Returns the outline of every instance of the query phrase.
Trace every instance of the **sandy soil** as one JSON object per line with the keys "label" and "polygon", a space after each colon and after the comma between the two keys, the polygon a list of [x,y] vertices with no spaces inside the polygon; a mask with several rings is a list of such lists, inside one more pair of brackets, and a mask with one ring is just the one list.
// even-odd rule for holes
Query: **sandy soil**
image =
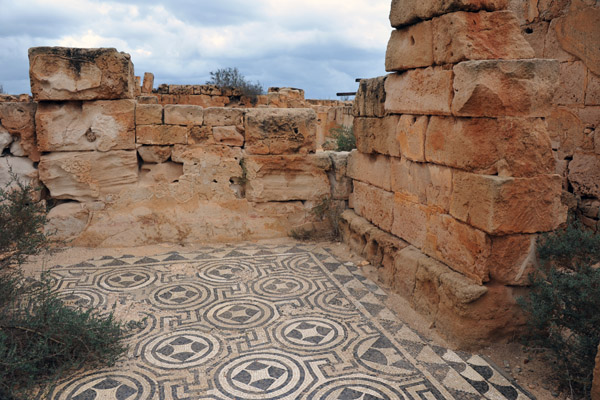
{"label": "sandy soil", "polygon": [[[476,351],[486,357],[500,369],[507,377],[511,377],[523,388],[539,400],[553,399],[564,400],[580,400],[565,393],[560,393],[555,384],[549,377],[550,366],[548,361],[544,360],[541,354],[532,351],[517,343],[499,343]],[[85,248],[77,247],[61,249],[53,254],[34,257],[22,266],[24,271],[27,275],[37,275],[52,266],[59,265],[68,265],[107,255],[114,256],[128,255],[139,256],[149,256],[173,251],[190,252],[205,245],[200,243],[192,245],[160,244],[129,248]],[[388,307],[399,315],[402,320],[419,333],[434,344],[456,350],[460,350],[447,341],[420,315],[413,310],[405,299],[394,293],[378,279],[377,269],[366,262],[363,258],[352,253],[345,244],[334,242],[321,242],[316,244],[331,249],[338,259],[345,262],[350,261],[361,267],[366,276],[380,285],[390,296]],[[272,244],[277,243],[290,243],[291,239],[283,238],[255,242]],[[211,246],[232,247],[236,244],[220,244],[210,243]]]}

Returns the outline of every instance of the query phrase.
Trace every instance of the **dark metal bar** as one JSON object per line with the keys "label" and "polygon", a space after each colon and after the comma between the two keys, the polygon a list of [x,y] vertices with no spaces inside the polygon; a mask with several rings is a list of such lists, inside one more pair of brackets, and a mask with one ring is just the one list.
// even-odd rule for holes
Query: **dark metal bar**
{"label": "dark metal bar", "polygon": [[356,94],[356,92],[343,92],[339,93],[336,93],[336,96],[355,96]]}

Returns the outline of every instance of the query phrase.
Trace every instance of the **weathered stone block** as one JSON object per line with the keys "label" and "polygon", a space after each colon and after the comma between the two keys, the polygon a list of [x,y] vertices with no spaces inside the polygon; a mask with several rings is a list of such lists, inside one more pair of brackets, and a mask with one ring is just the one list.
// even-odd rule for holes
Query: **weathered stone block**
{"label": "weathered stone block", "polygon": [[452,114],[458,116],[487,117],[518,116],[543,117],[549,114],[552,108],[551,103],[558,82],[559,70],[558,62],[551,60],[531,59],[533,60],[496,60],[468,61],[457,64],[454,68],[454,98],[452,102]]}
{"label": "weathered stone block", "polygon": [[575,190],[575,192],[581,195],[600,198],[600,156],[592,153],[586,153],[579,151],[574,154],[573,159],[569,164],[568,176],[570,182]]}
{"label": "weathered stone block", "polygon": [[40,153],[37,148],[35,120],[35,115],[38,104],[31,102],[0,102],[0,123],[12,136],[16,136],[20,138],[21,145],[28,157],[35,162],[39,161]]}
{"label": "weathered stone block", "polygon": [[83,232],[88,224],[90,217],[90,213],[88,209],[84,208],[82,204],[77,202],[62,203],[51,209],[47,216],[47,222],[45,228],[46,232],[52,233],[54,239],[59,240],[70,240],[75,238]]}
{"label": "weathered stone block", "polygon": [[347,173],[350,178],[381,188],[387,191],[391,191],[390,162],[390,157],[384,155],[368,154],[361,153],[355,150],[351,152],[348,161],[348,168]]}
{"label": "weathered stone block", "polygon": [[419,69],[407,71],[401,74],[392,74],[388,75],[385,85],[386,96],[385,105],[385,109],[388,113],[411,114],[444,115],[450,114],[450,108],[452,103],[453,93],[453,72],[450,70],[445,70],[440,67],[430,67],[425,69]]}
{"label": "weathered stone block", "polygon": [[97,199],[104,195],[117,193],[124,188],[137,182],[138,172],[138,166],[136,150],[127,151],[120,150],[105,152],[59,152],[43,155],[39,164],[40,179],[50,191],[51,196],[56,199],[71,199],[81,201],[87,201]]}
{"label": "weathered stone block", "polygon": [[426,240],[428,220],[430,215],[434,210],[424,205],[412,201],[410,197],[405,196],[400,193],[395,193],[393,200],[393,214],[391,230],[392,233],[418,248],[423,248]]}
{"label": "weathered stone block", "polygon": [[172,125],[176,125],[191,126],[195,125],[199,126],[203,125],[204,119],[204,110],[201,106],[187,105],[166,105],[164,108],[164,118],[165,124]]}
{"label": "weathered stone block", "polygon": [[475,280],[479,283],[489,281],[488,261],[491,253],[491,242],[489,237],[482,231],[463,223],[448,215],[442,214],[432,214],[428,222],[426,239],[423,248],[424,253],[444,263],[454,270],[463,274]]}
{"label": "weathered stone block", "polygon": [[15,175],[17,180],[23,184],[32,186],[33,187],[39,186],[38,171],[34,166],[33,161],[27,158],[10,156],[0,157],[0,188],[5,189],[11,189],[17,187],[17,183],[13,182],[13,178],[11,175],[11,171]]}
{"label": "weathered stone block", "polygon": [[229,126],[233,125],[235,126],[239,126],[243,125],[244,114],[246,110],[242,109],[225,108],[217,107],[218,108],[213,107],[204,109],[204,124],[208,126]]}
{"label": "weathered stone block", "polygon": [[243,130],[239,127],[233,126],[218,126],[213,128],[213,136],[216,143],[221,143],[227,145],[232,146],[243,147],[245,138],[243,134]]}
{"label": "weathered stone block", "polygon": [[141,90],[142,93],[152,93],[154,84],[154,74],[145,71],[143,79],[143,84]]}
{"label": "weathered stone block", "polygon": [[429,122],[429,117],[427,116],[402,115],[399,120],[396,130],[396,136],[402,156],[414,161],[421,162],[425,161],[425,151],[426,133]]}
{"label": "weathered stone block", "polygon": [[353,125],[354,132],[356,139],[356,145],[358,150],[363,153],[377,153],[399,157],[401,155],[400,148],[400,144],[396,137],[396,131],[400,117],[397,115],[389,115],[381,118],[361,117],[354,118]]}
{"label": "weathered stone block", "polygon": [[541,119],[533,118],[501,118],[497,119],[483,118],[469,118],[431,117],[427,131],[427,137],[425,145],[425,154],[427,161],[477,173],[494,175],[522,177],[553,173],[555,166],[551,145],[545,122]]}
{"label": "weathered stone block", "polygon": [[247,112],[245,120],[245,136],[246,140],[245,147],[247,154],[265,155],[294,154],[298,153],[303,154],[316,152],[316,113],[311,109],[254,109]]}
{"label": "weathered stone block", "polygon": [[492,250],[489,262],[490,277],[495,281],[506,285],[517,286],[526,286],[530,284],[529,279],[529,275],[535,272],[538,265],[536,250],[537,235],[509,235],[505,236],[492,237]]}
{"label": "weathered stone block", "polygon": [[136,125],[152,125],[154,124],[159,125],[163,123],[163,106],[158,104],[140,104],[138,100],[135,110],[135,117]]}
{"label": "weathered stone block", "polygon": [[578,10],[569,12],[565,16],[558,19],[556,26],[556,35],[563,49],[572,54],[580,58],[593,73],[600,75],[600,48],[599,43],[600,39],[600,7],[595,6],[585,7]]}
{"label": "weathered stone block", "polygon": [[452,191],[452,169],[445,167],[431,164],[415,163],[403,158],[403,159],[391,159],[391,169],[392,191],[400,194],[405,198],[411,201],[425,205],[437,207],[444,213],[448,213]]}
{"label": "weathered stone block", "polygon": [[38,106],[36,117],[37,137],[39,150],[44,152],[57,151],[81,151],[96,150],[101,151],[135,149],[135,124],[134,120],[135,104],[134,100],[114,100],[116,101],[70,102],[41,102]]}
{"label": "weathered stone block", "polygon": [[173,125],[138,125],[136,128],[136,143],[140,144],[155,145],[163,145],[186,144],[188,135],[189,128],[185,126]]}
{"label": "weathered stone block", "polygon": [[563,160],[567,157],[572,157],[576,150],[583,147],[584,137],[584,125],[574,109],[570,109],[565,107],[556,107],[546,119],[548,127],[548,131],[551,141],[552,148],[557,151],[559,160]]}
{"label": "weathered stone block", "polygon": [[146,96],[138,96],[136,99],[137,104],[159,104],[158,97],[153,95],[148,95]]}
{"label": "weathered stone block", "polygon": [[384,105],[386,98],[385,82],[387,77],[385,76],[369,79],[361,79],[353,105],[352,112],[354,117],[382,117],[386,114]]}
{"label": "weathered stone block", "polygon": [[0,124],[0,153],[1,155],[5,148],[9,147],[12,142],[13,142],[13,138],[11,134],[2,126]]}
{"label": "weathered stone block", "polygon": [[467,12],[457,12],[448,14],[433,20],[433,57],[436,64],[453,64],[461,61],[470,60],[499,59],[514,59],[533,58],[535,54],[532,48],[522,35],[518,22],[513,13],[509,11],[499,11],[490,13],[486,12],[473,13]]}
{"label": "weathered stone block", "polygon": [[431,21],[425,21],[418,24],[392,31],[390,39],[388,43],[386,54],[385,65],[386,71],[402,71],[413,68],[432,66],[434,62],[433,51],[433,25]]}
{"label": "weathered stone block", "polygon": [[246,172],[246,198],[252,202],[284,201],[297,200],[319,200],[330,196],[330,186],[327,172],[331,167],[331,161],[327,155],[281,155],[277,156],[247,156],[243,162]]}
{"label": "weathered stone block", "polygon": [[548,30],[549,23],[546,21],[539,21],[537,22],[521,26],[523,36],[528,42],[533,49],[535,53],[534,58],[545,58],[543,53],[544,53],[545,40]]}
{"label": "weathered stone block", "polygon": [[100,100],[129,99],[134,97],[135,89],[134,69],[129,55],[110,48],[87,49],[56,47],[37,47],[29,49],[29,53],[31,88],[33,96],[36,101],[51,100],[55,101],[74,100]]}
{"label": "weathered stone block", "polygon": [[460,220],[491,234],[498,235],[521,233],[534,233],[554,230],[566,220],[567,208],[561,202],[562,181],[559,175],[542,175],[530,178],[514,178],[474,174],[463,172],[455,172],[453,182],[453,192],[450,210],[450,214]]}
{"label": "weathered stone block", "polygon": [[172,147],[170,146],[142,146],[137,149],[138,153],[144,162],[151,163],[162,163],[166,161],[171,157]]}
{"label": "weathered stone block", "polygon": [[427,20],[440,15],[455,11],[478,11],[482,10],[493,11],[505,9],[508,4],[508,0],[393,0],[391,5],[390,20],[392,26],[397,27],[409,24],[414,23],[420,20]]}
{"label": "weathered stone block", "polygon": [[591,72],[588,73],[588,78],[586,90],[585,101],[585,105],[591,106],[592,105],[600,105],[600,75],[597,75]]}
{"label": "weathered stone block", "polygon": [[392,226],[394,194],[371,185],[364,183],[355,181],[353,194],[354,202],[354,209],[357,214],[363,217],[371,222],[375,225],[387,232],[391,231]]}
{"label": "weathered stone block", "polygon": [[350,153],[348,152],[335,152],[327,152],[332,162],[332,170],[328,173],[330,178],[332,198],[336,200],[348,200],[349,197],[352,191],[352,180],[347,173],[348,162]]}
{"label": "weathered stone block", "polygon": [[585,84],[587,75],[587,69],[581,61],[577,61],[573,62],[563,62],[559,64],[559,84],[554,95],[553,104],[564,105],[581,105],[584,103],[585,91]]}

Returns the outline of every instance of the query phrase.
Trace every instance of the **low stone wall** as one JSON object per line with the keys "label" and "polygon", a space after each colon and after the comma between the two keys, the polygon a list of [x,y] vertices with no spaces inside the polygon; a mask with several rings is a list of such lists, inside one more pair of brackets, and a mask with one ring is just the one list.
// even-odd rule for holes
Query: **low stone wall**
{"label": "low stone wall", "polygon": [[[205,108],[194,105],[160,105],[156,96],[134,97],[133,69],[128,66],[128,56],[113,49],[91,49],[37,48],[30,51],[33,102],[0,102],[0,137],[3,143],[0,167],[0,183],[7,182],[10,168],[19,176],[43,185],[51,205],[49,230],[57,230],[59,238],[71,240],[73,244],[88,246],[126,246],[165,242],[234,241],[285,236],[296,227],[317,232],[330,229],[311,211],[323,201],[346,202],[352,187],[344,172],[347,154],[317,153],[317,115],[311,108]],[[106,66],[115,64],[124,66],[119,72]]]}

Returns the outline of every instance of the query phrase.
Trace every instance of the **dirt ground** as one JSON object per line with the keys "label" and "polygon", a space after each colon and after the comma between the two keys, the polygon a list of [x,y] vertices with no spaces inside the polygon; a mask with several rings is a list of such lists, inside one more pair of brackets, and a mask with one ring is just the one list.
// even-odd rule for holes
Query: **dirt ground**
{"label": "dirt ground", "polygon": [[[484,356],[508,377],[514,379],[521,387],[540,400],[552,399],[565,400],[579,400],[568,393],[560,392],[550,377],[550,366],[549,361],[544,360],[542,354],[533,351],[516,342],[510,343],[498,343],[474,352]],[[163,244],[145,246],[130,248],[82,248],[78,247],[61,249],[53,254],[34,257],[27,264],[23,265],[24,272],[28,275],[37,275],[49,268],[56,265],[71,265],[94,258],[110,255],[115,256],[119,255],[148,256],[165,253],[172,251],[190,252],[204,244],[185,245]],[[345,244],[336,242],[321,242],[317,244],[330,249],[340,261],[351,261],[360,266],[367,277],[378,283],[380,287],[389,294],[390,299],[387,305],[391,310],[396,311],[402,320],[434,344],[456,350],[460,350],[447,341],[420,315],[413,310],[405,299],[395,293],[378,279],[377,269],[361,257],[353,254]],[[281,243],[290,243],[291,239],[283,238],[261,242],[270,244]],[[235,244],[221,244],[226,248]],[[215,247],[215,242],[209,244]]]}

